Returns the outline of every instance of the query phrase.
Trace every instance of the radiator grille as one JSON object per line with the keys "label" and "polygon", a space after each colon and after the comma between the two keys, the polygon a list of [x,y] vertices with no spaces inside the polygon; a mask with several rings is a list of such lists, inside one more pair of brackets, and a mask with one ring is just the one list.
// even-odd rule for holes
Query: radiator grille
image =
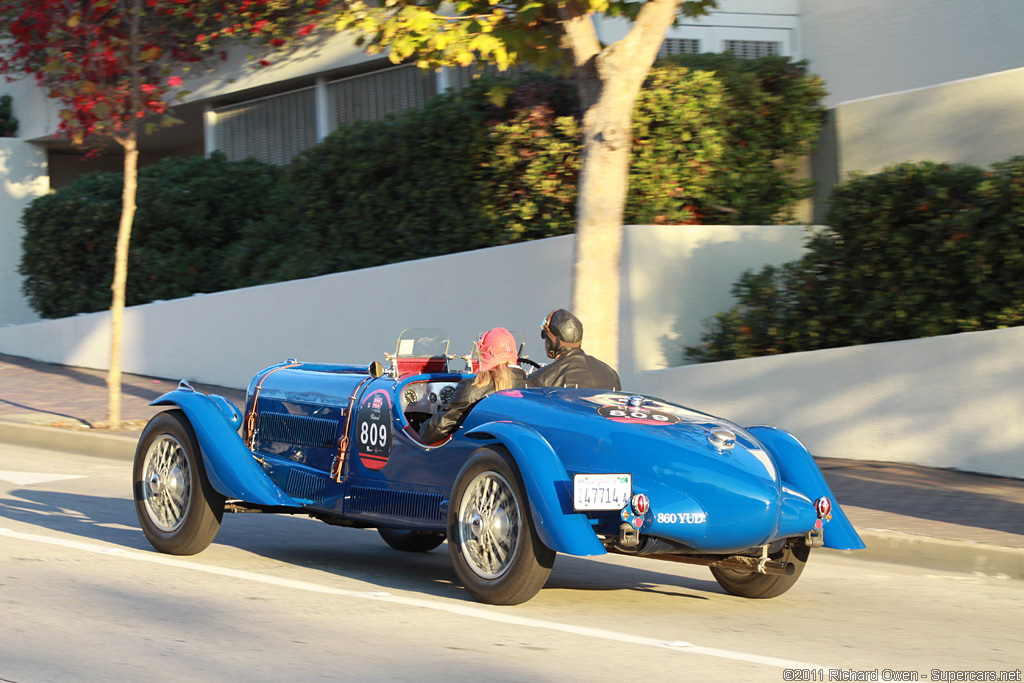
{"label": "radiator grille", "polygon": [[326,482],[323,478],[304,471],[292,468],[289,472],[285,488],[287,494],[295,498],[305,499],[318,503],[323,503]]}
{"label": "radiator grille", "polygon": [[391,490],[364,486],[353,486],[350,491],[349,509],[355,513],[379,513],[384,515],[443,522],[444,514],[441,508],[443,497],[439,494]]}
{"label": "radiator grille", "polygon": [[258,413],[257,430],[257,440],[264,443],[268,442],[283,443],[319,448],[333,448],[339,421],[332,419],[268,412]]}
{"label": "radiator grille", "polygon": [[367,370],[366,366],[351,366],[332,364],[304,363],[298,369],[304,371],[340,374],[367,374]]}

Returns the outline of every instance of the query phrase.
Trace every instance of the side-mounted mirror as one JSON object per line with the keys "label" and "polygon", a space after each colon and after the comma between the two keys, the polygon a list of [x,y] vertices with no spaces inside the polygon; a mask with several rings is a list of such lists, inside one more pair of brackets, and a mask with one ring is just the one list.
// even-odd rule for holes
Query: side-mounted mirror
{"label": "side-mounted mirror", "polygon": [[381,362],[374,360],[376,361],[371,362],[368,368],[368,374],[373,377],[377,378],[381,377],[384,373],[384,368]]}

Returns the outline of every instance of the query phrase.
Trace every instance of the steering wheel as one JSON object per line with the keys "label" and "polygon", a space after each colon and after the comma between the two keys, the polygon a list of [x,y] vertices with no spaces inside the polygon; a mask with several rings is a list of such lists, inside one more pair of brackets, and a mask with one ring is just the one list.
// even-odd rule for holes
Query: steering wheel
{"label": "steering wheel", "polygon": [[518,357],[518,363],[521,367],[524,363],[525,364],[532,367],[534,369],[541,369],[542,365],[528,358],[524,357]]}

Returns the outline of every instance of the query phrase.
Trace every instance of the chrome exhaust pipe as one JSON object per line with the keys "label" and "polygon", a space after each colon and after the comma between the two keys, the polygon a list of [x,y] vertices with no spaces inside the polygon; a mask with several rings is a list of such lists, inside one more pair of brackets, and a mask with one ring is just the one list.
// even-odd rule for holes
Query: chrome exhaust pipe
{"label": "chrome exhaust pipe", "polygon": [[[641,556],[646,558],[743,571],[766,574],[792,576],[795,572],[796,568],[793,563],[769,559],[764,561],[756,557],[736,555],[732,556],[713,558],[697,555],[669,554],[649,554]],[[629,554],[617,549],[610,549],[613,553],[617,550],[622,554]]]}
{"label": "chrome exhaust pipe", "polygon": [[774,560],[761,561],[757,558],[745,556],[732,556],[708,564],[707,566],[774,575],[792,576],[795,572],[795,567],[793,563]]}

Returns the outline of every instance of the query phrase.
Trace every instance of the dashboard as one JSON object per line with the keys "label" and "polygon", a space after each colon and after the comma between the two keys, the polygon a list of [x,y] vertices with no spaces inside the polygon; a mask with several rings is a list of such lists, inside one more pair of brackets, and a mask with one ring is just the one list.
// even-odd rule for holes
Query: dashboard
{"label": "dashboard", "polygon": [[420,413],[433,414],[437,412],[444,406],[454,393],[457,382],[446,381],[442,382],[412,382],[402,389],[401,397],[402,413]]}

